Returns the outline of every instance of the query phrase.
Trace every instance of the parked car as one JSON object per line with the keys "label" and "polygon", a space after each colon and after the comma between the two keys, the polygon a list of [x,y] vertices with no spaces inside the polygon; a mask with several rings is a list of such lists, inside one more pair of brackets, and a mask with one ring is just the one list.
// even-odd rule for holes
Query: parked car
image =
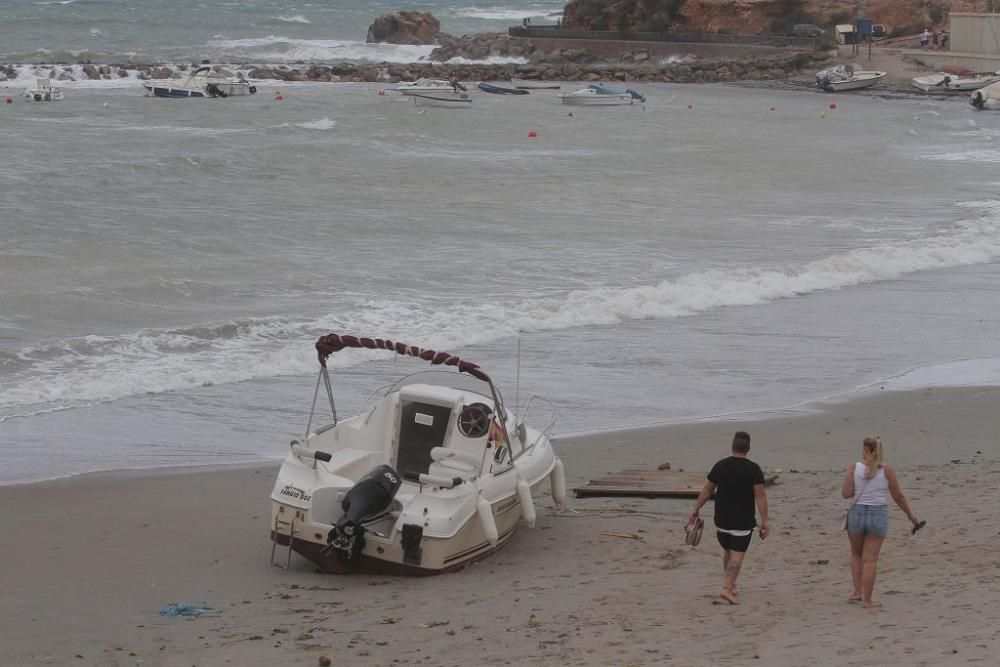
{"label": "parked car", "polygon": [[824,31],[815,24],[794,24],[787,29],[784,36],[791,37],[804,37],[811,38],[818,37],[824,34]]}
{"label": "parked car", "polygon": [[872,29],[871,36],[874,38],[883,38],[887,36],[887,27],[883,24],[873,24]]}

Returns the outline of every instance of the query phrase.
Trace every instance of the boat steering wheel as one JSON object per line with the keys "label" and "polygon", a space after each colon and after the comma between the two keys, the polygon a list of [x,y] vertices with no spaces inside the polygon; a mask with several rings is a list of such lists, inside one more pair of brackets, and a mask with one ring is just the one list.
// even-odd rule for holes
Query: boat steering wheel
{"label": "boat steering wheel", "polygon": [[485,435],[488,431],[490,426],[492,413],[491,409],[485,403],[473,403],[464,407],[458,417],[458,426],[461,433],[469,438],[479,438]]}

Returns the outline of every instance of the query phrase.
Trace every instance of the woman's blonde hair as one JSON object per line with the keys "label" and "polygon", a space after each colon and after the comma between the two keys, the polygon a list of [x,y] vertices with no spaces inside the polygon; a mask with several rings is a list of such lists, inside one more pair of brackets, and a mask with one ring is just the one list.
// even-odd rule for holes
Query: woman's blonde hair
{"label": "woman's blonde hair", "polygon": [[868,437],[864,438],[863,445],[869,456],[869,462],[866,466],[866,470],[863,479],[872,479],[876,474],[878,470],[884,466],[884,452],[882,442],[880,436]]}

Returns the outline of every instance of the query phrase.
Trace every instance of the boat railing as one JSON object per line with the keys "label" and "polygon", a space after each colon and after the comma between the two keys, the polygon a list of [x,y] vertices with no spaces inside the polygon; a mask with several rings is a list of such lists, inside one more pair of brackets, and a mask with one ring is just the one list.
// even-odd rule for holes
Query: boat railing
{"label": "boat railing", "polygon": [[[517,421],[516,431],[521,447],[520,451],[512,456],[510,462],[512,463],[525,454],[533,450],[535,446],[545,438],[549,436],[556,422],[557,414],[555,405],[550,401],[538,395],[532,395],[525,404]],[[526,441],[527,430],[525,426],[526,419],[534,403],[541,404],[540,408],[549,410],[545,427],[538,431],[538,435],[529,445]]]}

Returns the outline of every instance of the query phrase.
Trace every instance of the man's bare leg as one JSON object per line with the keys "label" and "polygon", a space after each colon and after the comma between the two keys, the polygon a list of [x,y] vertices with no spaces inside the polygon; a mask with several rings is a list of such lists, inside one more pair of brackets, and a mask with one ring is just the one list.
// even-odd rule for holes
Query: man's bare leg
{"label": "man's bare leg", "polygon": [[[727,549],[728,550],[724,550],[723,559],[723,566],[724,578],[728,570],[728,566],[731,558],[732,551]],[[730,592],[734,597],[736,594],[735,584]]]}
{"label": "man's bare leg", "polygon": [[723,588],[719,596],[724,600],[733,605],[738,604],[733,592],[735,588],[737,579],[739,575],[745,553],[732,550],[725,569],[725,579]]}
{"label": "man's bare leg", "polygon": [[849,598],[849,602],[857,602],[862,600],[862,561],[864,538],[864,534],[858,534],[848,533],[851,552],[851,558],[850,562],[853,587],[853,592]]}
{"label": "man's bare leg", "polygon": [[885,538],[873,535],[866,535],[864,539],[862,561],[862,582],[863,604],[864,608],[873,608],[882,606],[880,602],[872,600],[872,595],[875,583],[877,561],[879,556],[880,550]]}

